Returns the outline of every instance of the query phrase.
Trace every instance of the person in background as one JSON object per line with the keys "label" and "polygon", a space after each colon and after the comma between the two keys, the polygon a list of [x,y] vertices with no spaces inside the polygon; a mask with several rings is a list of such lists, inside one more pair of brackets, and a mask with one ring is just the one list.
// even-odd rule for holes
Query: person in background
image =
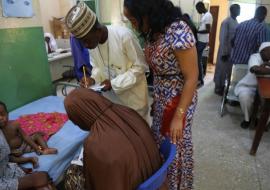
{"label": "person in background", "polygon": [[209,37],[211,30],[211,26],[213,22],[213,18],[211,14],[205,7],[204,3],[200,1],[196,5],[196,9],[199,14],[203,14],[202,15],[199,25],[198,34],[197,49],[198,59],[199,77],[199,79],[200,85],[204,85],[203,67],[202,60],[202,55],[204,50],[208,44],[209,42]]}
{"label": "person in background", "polygon": [[[67,189],[78,189],[78,187],[85,187],[82,189],[91,190],[134,190],[160,168],[162,163],[157,144],[155,142],[150,129],[146,121],[135,111],[125,106],[113,103],[98,93],[89,89],[81,88],[73,91],[66,97],[64,103],[67,114],[71,121],[83,130],[90,131],[90,135],[84,140],[83,167],[83,177],[86,179],[76,180],[72,182],[68,181],[65,182]],[[79,176],[69,176],[64,177],[67,179],[78,179]],[[165,181],[163,190],[167,189]],[[85,184],[78,184],[83,181],[85,181]]]}
{"label": "person in background", "polygon": [[[239,98],[241,108],[244,114],[244,119],[241,123],[241,127],[245,129],[249,127],[253,104],[257,88],[257,80],[255,74],[254,74],[249,71],[248,70],[248,73],[240,80],[236,86],[234,91],[236,96]],[[263,64],[264,63],[268,63],[269,65],[270,57],[270,42],[265,42],[263,43],[262,43],[259,49],[259,53],[256,53],[251,55],[249,60],[248,65],[249,70],[254,66],[259,66]]]}
{"label": "person in background", "polygon": [[267,15],[267,11],[266,7],[262,6],[259,6],[256,10],[254,18],[251,19],[244,22],[240,23],[236,29],[235,36],[232,41],[232,50],[230,60],[231,64],[248,64],[249,57],[253,54],[257,52],[259,48],[262,43],[267,41],[267,28],[265,24],[264,25],[264,21]]}
{"label": "person in background", "polygon": [[226,77],[229,77],[232,68],[232,64],[229,59],[231,54],[232,47],[231,46],[231,42],[234,37],[236,29],[238,25],[237,19],[236,19],[240,14],[240,7],[238,4],[234,4],[230,6],[230,16],[223,21],[221,25],[220,31],[219,42],[220,42],[219,47],[218,53],[217,62],[215,70],[214,80],[215,84],[215,88],[214,92],[218,95],[223,95],[224,86]]}
{"label": "person in background", "polygon": [[106,26],[99,23],[94,12],[84,3],[80,2],[70,10],[66,16],[65,22],[67,27],[73,35],[81,41],[85,47],[90,49],[92,70],[91,77],[87,77],[87,80],[82,81],[82,87],[92,85],[95,83],[103,85],[102,91],[104,96],[115,102],[129,107],[135,110],[146,119],[148,114],[148,96],[147,83],[145,73],[148,68],[146,64],[143,52],[135,35],[127,28],[119,26]]}
{"label": "person in background", "polygon": [[48,54],[52,53],[56,51],[58,47],[57,46],[56,40],[55,39],[51,33],[45,33],[44,36],[45,41],[45,45],[47,53]]}
{"label": "person in background", "polygon": [[168,171],[169,190],[189,190],[193,188],[193,151],[191,131],[192,122],[197,102],[197,93],[196,91],[198,79],[198,69],[197,60],[196,41],[192,31],[188,24],[183,20],[181,11],[179,7],[175,7],[171,1],[165,0],[124,0],[124,14],[132,24],[133,28],[140,32],[146,39],[145,53],[147,61],[153,71],[154,79],[154,88],[153,107],[152,111],[153,115],[153,119],[151,128],[157,143],[160,144],[163,139],[168,136],[175,145],[176,143],[177,151],[175,158]]}
{"label": "person in background", "polygon": [[73,35],[71,35],[70,38],[70,42],[72,54],[74,62],[74,69],[76,77],[78,81],[82,82],[84,75],[83,71],[83,67],[85,67],[86,71],[86,75],[87,77],[91,76],[92,67],[90,64],[90,58],[88,49],[83,46],[82,42],[81,42]]}

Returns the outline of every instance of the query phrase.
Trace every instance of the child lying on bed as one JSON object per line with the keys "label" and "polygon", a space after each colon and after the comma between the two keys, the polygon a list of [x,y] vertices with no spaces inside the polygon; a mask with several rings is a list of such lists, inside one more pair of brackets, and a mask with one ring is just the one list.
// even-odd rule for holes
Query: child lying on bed
{"label": "child lying on bed", "polygon": [[23,153],[35,152],[40,155],[40,154],[44,155],[49,154],[55,154],[57,153],[57,149],[53,148],[48,148],[47,144],[46,143],[42,138],[43,134],[39,132],[35,133],[30,136],[29,136],[20,128],[19,124],[15,122],[9,121],[8,116],[8,114],[6,106],[3,102],[0,101],[0,128],[5,136],[9,145],[11,150],[10,157],[10,162],[14,162],[20,164],[30,162],[32,163],[34,168],[38,167],[38,158],[36,157],[22,157]]}

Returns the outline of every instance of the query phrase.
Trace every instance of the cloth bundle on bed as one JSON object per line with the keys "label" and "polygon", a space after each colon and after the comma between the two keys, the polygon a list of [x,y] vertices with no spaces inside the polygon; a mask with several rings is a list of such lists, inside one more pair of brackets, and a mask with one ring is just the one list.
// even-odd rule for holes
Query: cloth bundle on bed
{"label": "cloth bundle on bed", "polygon": [[53,112],[54,113],[49,113],[39,112],[41,113],[23,115],[19,117],[16,121],[20,124],[20,126],[26,134],[31,135],[34,133],[38,132],[42,132],[44,134],[43,138],[47,141],[51,135],[55,134],[64,124],[68,119],[67,115],[63,113]]}

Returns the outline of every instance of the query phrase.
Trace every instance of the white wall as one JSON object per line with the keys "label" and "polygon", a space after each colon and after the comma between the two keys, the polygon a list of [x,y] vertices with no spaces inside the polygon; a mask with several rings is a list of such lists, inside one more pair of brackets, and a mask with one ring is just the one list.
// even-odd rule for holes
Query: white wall
{"label": "white wall", "polygon": [[112,0],[111,3],[111,20],[112,24],[117,24],[121,25],[122,24],[121,11],[122,9],[123,11],[123,0]]}
{"label": "white wall", "polygon": [[121,11],[123,8],[123,0],[98,0],[99,6],[100,21],[103,23],[109,23],[122,25],[123,24],[122,22]]}
{"label": "white wall", "polygon": [[185,13],[192,14],[193,8],[193,6],[194,0],[170,0],[175,4],[173,5],[180,6],[181,8],[183,13]]}
{"label": "white wall", "polygon": [[200,22],[199,21],[199,15],[198,15],[196,10],[195,7],[196,3],[200,0],[170,0],[175,4],[173,5],[179,6],[181,7],[182,13],[187,13],[191,16],[193,21],[196,23]]}
{"label": "white wall", "polygon": [[53,17],[57,17],[57,18],[61,16],[60,5],[60,1],[58,0],[39,0],[40,2],[41,13],[42,23],[44,31],[44,32],[48,32],[53,33],[51,26],[50,20],[51,22]]}
{"label": "white wall", "polygon": [[269,23],[270,23],[270,0],[260,0],[260,4],[258,5],[262,5],[266,7],[267,7],[268,11],[267,17],[266,18],[266,22]]}
{"label": "white wall", "polygon": [[67,14],[67,12],[71,9],[74,4],[75,6],[76,1],[70,0],[59,0],[60,10],[60,16],[63,17]]}
{"label": "white wall", "polygon": [[39,0],[40,4],[42,21],[42,24],[45,32],[48,32],[53,33],[51,25],[51,20],[52,22],[53,17],[57,17],[57,18],[65,16],[70,8],[75,4],[75,1],[73,0]]}

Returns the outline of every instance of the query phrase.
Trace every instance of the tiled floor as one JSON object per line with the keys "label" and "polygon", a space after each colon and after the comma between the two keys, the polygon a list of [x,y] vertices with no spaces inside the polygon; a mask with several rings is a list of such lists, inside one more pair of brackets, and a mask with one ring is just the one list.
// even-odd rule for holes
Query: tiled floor
{"label": "tiled floor", "polygon": [[227,111],[225,116],[221,118],[218,111],[221,101],[221,97],[214,94],[214,83],[212,83],[214,67],[210,65],[210,69],[207,74],[206,79],[205,86],[199,90],[199,100],[196,115],[194,119],[193,133],[195,168],[194,174],[195,178],[195,189],[202,190],[270,190],[270,132],[266,132],[263,137],[256,156],[249,155],[249,153],[254,135],[254,131],[240,128],[240,123],[243,119],[240,108],[227,106]]}

